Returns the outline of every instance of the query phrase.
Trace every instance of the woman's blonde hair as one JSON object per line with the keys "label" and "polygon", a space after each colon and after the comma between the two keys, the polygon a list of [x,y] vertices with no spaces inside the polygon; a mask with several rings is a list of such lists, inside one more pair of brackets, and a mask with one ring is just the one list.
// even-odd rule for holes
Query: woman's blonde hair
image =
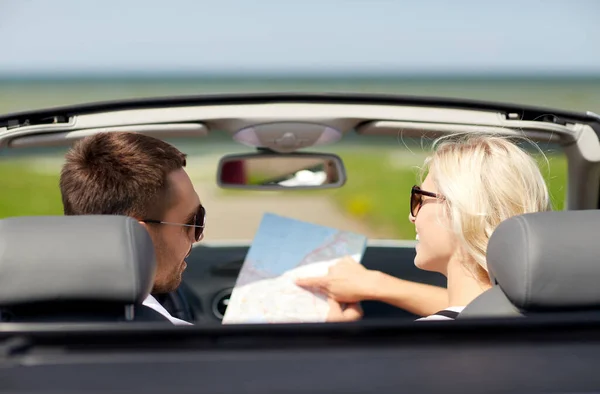
{"label": "woman's blonde hair", "polygon": [[[458,238],[464,249],[485,272],[475,266],[478,276],[487,273],[486,251],[489,238],[497,226],[507,218],[522,214],[550,210],[551,206],[548,190],[542,174],[534,158],[506,137],[481,134],[443,136],[434,142],[432,155],[425,161],[422,176],[429,172],[439,194],[444,196],[445,210],[449,217],[453,232]],[[535,143],[530,143],[544,155]]]}

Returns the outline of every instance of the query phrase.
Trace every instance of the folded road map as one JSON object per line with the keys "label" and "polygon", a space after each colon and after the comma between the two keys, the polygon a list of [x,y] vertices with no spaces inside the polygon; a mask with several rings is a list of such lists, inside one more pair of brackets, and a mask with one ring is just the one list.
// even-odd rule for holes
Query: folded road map
{"label": "folded road map", "polygon": [[268,213],[264,215],[236,282],[222,324],[243,323],[275,323],[324,322],[330,309],[324,296],[299,287],[295,283],[296,278],[326,275],[329,267],[345,256],[350,256],[359,263],[362,259],[368,238],[364,236]]}

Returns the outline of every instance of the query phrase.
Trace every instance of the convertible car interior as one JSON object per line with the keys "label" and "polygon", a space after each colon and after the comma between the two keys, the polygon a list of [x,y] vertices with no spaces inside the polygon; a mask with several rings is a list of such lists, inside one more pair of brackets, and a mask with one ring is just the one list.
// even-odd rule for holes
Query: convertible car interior
{"label": "convertible car interior", "polygon": [[[359,138],[357,143],[366,144],[378,138],[387,138],[391,141],[421,141],[458,132],[489,133],[511,136],[524,136],[535,142],[552,145],[566,156],[569,179],[564,190],[567,210],[598,209],[600,182],[598,175],[600,160],[600,117],[595,114],[533,108],[515,105],[444,99],[361,95],[259,94],[142,99],[91,104],[11,114],[0,117],[0,152],[8,156],[67,147],[82,137],[100,132],[132,131],[187,144],[211,140],[211,136],[219,136],[239,147],[221,157],[215,183],[223,189],[246,189],[245,193],[268,191],[282,194],[288,190],[342,188],[351,173],[347,173],[342,159],[328,151],[328,146],[335,147],[346,139]],[[199,324],[220,324],[226,309],[232,289],[252,241],[231,239],[217,242],[206,241],[194,244],[182,284],[176,292],[154,295],[173,316]],[[420,270],[413,265],[415,242],[370,238],[362,262],[368,268],[379,270],[404,279],[445,287],[445,277]],[[306,160],[308,168],[324,168],[332,162],[338,174],[330,182],[310,186],[305,179],[318,179],[322,173],[299,171],[293,179],[281,172],[273,173],[273,178],[257,185],[232,182],[224,177],[225,168],[243,160],[254,164],[265,158],[276,160],[274,165],[283,168],[291,161]],[[413,320],[415,315],[380,302],[363,302],[365,320],[391,318]],[[95,260],[94,252],[107,249],[112,239],[98,237],[81,250]],[[49,231],[42,241],[34,241],[41,256],[30,255],[33,265],[36,257],[47,256],[56,243],[47,241]],[[56,257],[55,261],[65,265],[55,269],[67,269],[68,253],[64,258]],[[220,211],[218,221],[230,221],[235,218],[226,218],[226,211]],[[15,284],[9,271],[0,281]],[[518,307],[527,308],[530,304],[515,302]],[[278,184],[272,179],[284,179],[285,185]],[[464,316],[479,312],[468,309]],[[504,279],[500,270],[495,279]],[[3,286],[3,293],[13,288]],[[79,245],[75,242],[64,245]]]}
{"label": "convertible car interior", "polygon": [[[170,322],[158,313],[141,303],[150,293],[156,265],[152,242],[145,229],[131,218],[119,216],[45,216],[0,219],[0,238],[3,242],[3,251],[0,255],[0,321],[17,323],[136,322]],[[545,312],[574,312],[597,311],[600,307],[600,291],[595,284],[600,273],[596,258],[600,253],[594,239],[600,231],[600,211],[564,211],[529,214],[507,219],[493,233],[488,248],[490,277],[495,285],[468,305],[458,318],[465,319],[535,316]],[[29,237],[40,237],[38,248],[28,248]],[[183,292],[186,300],[194,295]],[[239,268],[232,268],[232,274],[236,274]],[[64,244],[73,246],[64,249]]]}
{"label": "convertible car interior", "polygon": [[[138,302],[148,294],[153,270],[152,247],[142,227],[125,217],[53,217],[6,219],[0,221],[0,234],[11,242],[0,260],[2,277],[12,277],[12,281],[2,280],[0,307],[14,319],[0,326],[0,386],[26,392],[45,392],[52,387],[62,392],[78,392],[84,389],[102,393],[143,390],[147,392],[194,392],[200,383],[203,392],[219,392],[364,393],[368,392],[397,393],[400,386],[407,392],[439,392],[445,387],[459,385],[465,377],[478,383],[466,385],[462,392],[479,393],[484,385],[492,392],[516,392],[527,386],[528,392],[595,392],[600,385],[595,362],[600,346],[597,333],[600,320],[593,314],[600,306],[600,297],[596,284],[597,272],[595,235],[599,229],[600,215],[597,210],[530,214],[508,220],[494,233],[488,252],[494,257],[490,262],[497,285],[467,307],[464,316],[453,322],[399,324],[396,319],[388,322],[251,326],[189,326],[179,329],[169,323],[157,325],[152,316],[142,316]],[[24,247],[28,234],[22,230],[34,223],[39,224],[39,237],[52,226],[59,231],[46,242],[61,239],[80,243],[80,247],[67,254],[51,244],[44,253]],[[93,240],[100,232],[112,234],[97,245]],[[87,287],[73,285],[71,280],[76,274]],[[437,372],[437,379],[425,379],[433,367]],[[587,230],[583,237],[573,235],[580,226]],[[225,380],[234,368],[237,378]],[[33,320],[44,324],[22,324]],[[115,326],[114,321],[130,322]],[[161,373],[148,373],[149,367]]]}
{"label": "convertible car interior", "polygon": [[[211,169],[210,177],[203,180],[206,193],[216,190],[215,205],[237,191],[253,201],[270,196],[308,196],[313,191],[349,188],[355,168],[370,164],[362,160],[352,169],[344,152],[345,140],[362,147],[373,143],[371,160],[387,160],[391,166],[405,164],[395,155],[377,153],[381,146],[411,148],[437,137],[458,133],[488,133],[527,138],[563,154],[567,181],[559,191],[565,195],[564,210],[515,217],[499,225],[488,245],[488,264],[494,286],[467,306],[455,321],[414,322],[416,315],[380,302],[363,302],[364,318],[358,322],[319,324],[221,324],[236,280],[253,241],[234,237],[241,219],[260,217],[254,208],[240,208],[232,218],[226,209],[208,207],[208,227],[219,220],[222,233],[193,245],[179,290],[169,294],[152,294],[175,317],[194,323],[190,326],[175,326],[141,304],[152,288],[155,258],[150,237],[133,219],[116,216],[29,216],[0,218],[0,387],[36,393],[51,387],[57,392],[109,391],[178,392],[222,392],[357,393],[446,392],[450,384],[465,393],[487,391],[599,392],[600,377],[597,373],[600,291],[597,285],[600,223],[600,115],[470,100],[346,94],[250,94],[139,99],[36,110],[0,116],[0,159],[63,151],[81,138],[101,132],[130,131],[146,134],[196,149],[199,167]],[[415,268],[415,241],[370,236],[361,264],[406,280],[445,286],[445,277]],[[243,161],[260,169],[263,158],[275,160],[277,170],[245,179],[229,172]],[[367,204],[359,198],[344,203],[358,216]],[[403,221],[408,215],[408,188],[400,209]],[[305,219],[317,221],[323,213],[317,208]],[[297,200],[283,211],[298,215]]]}

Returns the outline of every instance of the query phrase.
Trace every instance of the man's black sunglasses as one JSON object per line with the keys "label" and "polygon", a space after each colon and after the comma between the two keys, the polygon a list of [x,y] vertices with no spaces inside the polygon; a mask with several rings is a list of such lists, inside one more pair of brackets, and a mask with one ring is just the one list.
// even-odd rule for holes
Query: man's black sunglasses
{"label": "man's black sunglasses", "polygon": [[199,241],[201,237],[205,227],[206,219],[206,211],[204,207],[200,205],[197,212],[194,217],[194,224],[188,224],[168,222],[161,221],[149,219],[142,220],[142,222],[147,223],[159,224],[174,225],[182,226],[187,227],[195,227],[195,240]]}

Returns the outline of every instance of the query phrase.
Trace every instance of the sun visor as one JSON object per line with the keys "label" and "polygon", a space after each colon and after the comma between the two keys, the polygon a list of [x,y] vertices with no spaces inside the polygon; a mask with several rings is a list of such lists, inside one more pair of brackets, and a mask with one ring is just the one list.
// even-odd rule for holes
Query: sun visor
{"label": "sun visor", "polygon": [[[507,127],[487,125],[474,125],[443,123],[435,123],[400,121],[371,121],[363,124],[356,128],[357,134],[368,135],[386,135],[395,134],[400,137],[409,138],[436,138],[451,134],[460,133],[484,133],[497,134],[509,136],[524,136],[534,141],[550,143],[570,143],[576,140],[577,133],[563,127],[550,124],[544,125],[537,123],[532,128],[520,127]],[[548,131],[540,130],[540,128],[548,128]]]}
{"label": "sun visor", "polygon": [[162,139],[197,137],[203,137],[208,135],[209,130],[203,123],[173,123],[169,124],[158,124],[136,125],[87,129],[70,131],[48,131],[32,134],[29,132],[21,134],[16,132],[14,136],[6,136],[7,140],[4,144],[0,143],[0,150],[3,146],[11,149],[45,147],[70,146],[76,141],[85,137],[103,132],[134,132]]}

